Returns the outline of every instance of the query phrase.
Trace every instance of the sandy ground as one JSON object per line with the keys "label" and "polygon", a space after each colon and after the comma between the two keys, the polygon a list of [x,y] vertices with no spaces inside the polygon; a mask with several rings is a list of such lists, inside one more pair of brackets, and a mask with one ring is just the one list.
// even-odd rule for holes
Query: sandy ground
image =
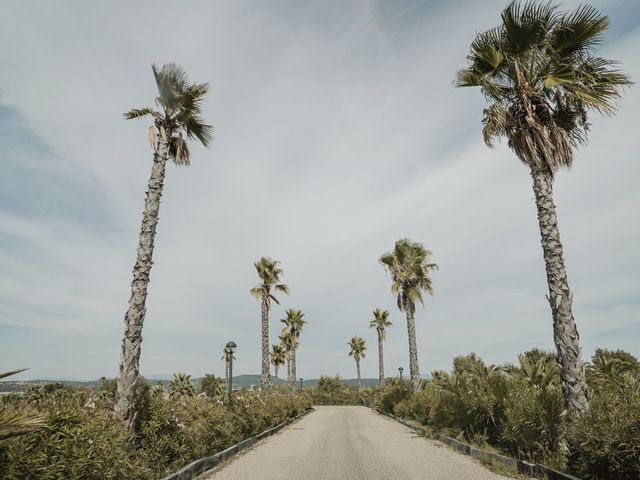
{"label": "sandy ground", "polygon": [[200,478],[214,480],[270,480],[279,479],[312,480],[496,480],[510,478],[492,472],[471,458],[457,453],[438,443],[420,437],[405,427],[364,407],[316,407],[314,411],[278,434],[265,440]]}

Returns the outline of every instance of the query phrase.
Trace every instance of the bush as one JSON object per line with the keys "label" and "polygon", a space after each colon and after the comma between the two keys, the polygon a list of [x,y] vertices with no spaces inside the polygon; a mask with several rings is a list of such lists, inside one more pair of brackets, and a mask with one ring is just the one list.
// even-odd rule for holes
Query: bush
{"label": "bush", "polygon": [[181,468],[196,459],[211,455],[275,425],[311,407],[310,395],[286,395],[268,392],[239,392],[231,404],[226,405],[205,395],[191,396],[188,388],[180,389],[187,393],[169,398],[161,391],[150,392],[148,383],[142,379],[138,385],[138,433],[134,449],[129,443],[129,434],[120,418],[113,413],[113,384],[105,380],[94,392],[55,388],[48,394],[38,390],[22,397],[14,396],[0,399],[4,407],[18,410],[39,412],[45,416],[47,423],[45,430],[0,442],[0,478],[10,480],[27,478],[35,480],[98,479],[157,479]]}
{"label": "bush", "polygon": [[564,401],[560,385],[550,385],[544,388],[535,387],[520,379],[510,380],[509,391],[505,403],[505,423],[503,428],[501,444],[506,448],[509,453],[519,458],[533,462],[542,463],[552,467],[564,467],[566,463],[566,456],[567,450],[565,442]]}
{"label": "bush", "polygon": [[380,390],[376,396],[374,403],[375,408],[386,413],[393,414],[396,405],[403,401],[409,400],[413,393],[412,388],[410,383],[395,378],[388,381]]}
{"label": "bush", "polygon": [[368,388],[360,390],[356,385],[345,385],[339,376],[333,377],[321,376],[316,386],[308,391],[314,404],[327,405],[371,405],[372,389]]}
{"label": "bush", "polygon": [[594,390],[591,409],[583,418],[579,419],[571,430],[572,451],[570,458],[573,469],[577,475],[585,479],[637,480],[640,476],[640,380],[629,377],[625,385],[610,385]]}
{"label": "bush", "polygon": [[7,480],[28,478],[45,480],[80,479],[120,479],[125,478],[138,479],[147,478],[147,469],[128,449],[128,434],[122,422],[109,410],[97,408],[91,394],[69,392],[62,389],[56,389],[51,395],[39,402],[38,410],[46,416],[47,428],[36,433],[4,442],[1,447],[2,453],[0,460],[0,477]]}

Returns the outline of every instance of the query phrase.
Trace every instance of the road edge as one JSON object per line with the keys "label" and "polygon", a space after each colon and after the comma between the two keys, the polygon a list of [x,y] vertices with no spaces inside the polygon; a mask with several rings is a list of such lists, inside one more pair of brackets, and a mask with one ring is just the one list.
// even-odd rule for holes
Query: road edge
{"label": "road edge", "polygon": [[[472,457],[490,465],[498,465],[513,473],[531,476],[531,477],[543,480],[582,480],[577,477],[556,470],[541,464],[536,464],[516,459],[503,455],[482,450],[441,434],[436,434],[435,440],[453,449],[459,453]],[[421,433],[427,437],[427,431],[424,427],[417,426],[397,416],[373,408],[371,409],[377,413],[399,423],[417,433]]]}
{"label": "road edge", "polygon": [[286,427],[315,410],[311,408],[257,435],[248,438],[214,455],[196,460],[179,470],[163,478],[162,480],[192,480],[198,476],[218,466],[243,451],[251,447],[259,441],[279,432]]}

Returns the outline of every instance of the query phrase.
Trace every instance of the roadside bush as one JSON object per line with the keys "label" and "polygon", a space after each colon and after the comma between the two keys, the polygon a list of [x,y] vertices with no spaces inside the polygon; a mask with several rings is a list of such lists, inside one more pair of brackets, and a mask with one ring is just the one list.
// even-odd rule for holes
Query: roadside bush
{"label": "roadside bush", "polygon": [[594,390],[592,404],[588,413],[577,421],[570,432],[572,447],[570,459],[572,467],[576,475],[589,480],[601,479],[636,480],[640,478],[640,382],[637,377],[626,376],[626,383],[617,386],[619,380]]}
{"label": "roadside bush", "polygon": [[508,452],[518,458],[533,462],[542,463],[552,467],[565,467],[567,450],[565,440],[564,401],[560,386],[552,384],[543,388],[532,386],[522,379],[512,379],[509,385],[509,392],[505,401],[505,421],[502,433],[502,444]]}
{"label": "roadside bush", "polygon": [[386,413],[393,414],[396,405],[409,399],[412,395],[413,391],[410,383],[395,378],[390,380],[378,391],[374,401],[374,407]]}
{"label": "roadside bush", "polygon": [[205,396],[175,395],[172,399],[159,390],[151,392],[147,381],[141,380],[139,384],[139,414],[137,421],[139,426],[134,449],[129,443],[129,434],[120,418],[113,414],[113,386],[107,381],[93,391],[55,388],[48,394],[33,390],[29,396],[12,396],[0,399],[7,408],[41,413],[46,419],[47,427],[38,432],[0,442],[0,478],[9,480],[28,479],[38,480],[97,479],[156,479],[181,468],[196,459],[211,455],[275,425],[311,407],[310,395],[283,395],[278,393],[240,392],[229,406]]}
{"label": "roadside bush", "polygon": [[361,390],[356,385],[346,385],[339,376],[333,377],[321,376],[318,382],[314,388],[307,390],[311,396],[313,404],[328,405],[370,405],[373,389],[369,388],[365,388]]}
{"label": "roadside bush", "polygon": [[110,411],[97,408],[88,394],[77,394],[57,388],[52,394],[39,402],[37,409],[46,416],[47,427],[42,431],[4,442],[0,447],[2,454],[0,460],[0,477],[7,480],[20,479],[56,480],[71,479],[120,479],[124,478],[139,479],[145,478],[148,471],[141,462],[128,451],[128,433],[119,419]]}

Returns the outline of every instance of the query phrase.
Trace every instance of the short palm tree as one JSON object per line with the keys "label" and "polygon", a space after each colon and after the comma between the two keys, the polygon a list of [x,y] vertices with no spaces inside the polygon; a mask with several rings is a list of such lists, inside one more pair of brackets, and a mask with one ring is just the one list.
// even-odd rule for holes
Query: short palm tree
{"label": "short palm tree", "polygon": [[285,324],[283,332],[289,332],[292,337],[292,344],[293,348],[291,354],[291,376],[294,382],[297,377],[297,373],[296,352],[299,347],[301,330],[303,330],[304,326],[307,322],[303,319],[304,313],[300,310],[290,309],[285,312],[286,317],[280,321]]}
{"label": "short palm tree", "polygon": [[175,398],[175,397],[192,396],[196,395],[195,388],[190,375],[185,373],[175,373],[170,383],[169,387],[170,393],[170,397]]}
{"label": "short palm tree", "polygon": [[261,384],[263,389],[268,389],[270,385],[269,350],[269,314],[272,300],[279,305],[279,300],[272,294],[272,290],[282,292],[288,295],[289,291],[288,286],[280,283],[280,277],[284,271],[278,266],[279,262],[268,257],[262,257],[259,261],[253,262],[261,282],[249,292],[256,298],[261,300],[261,317],[262,339],[262,367]]}
{"label": "short palm tree", "polygon": [[286,358],[286,354],[285,347],[281,344],[273,344],[271,352],[271,362],[274,367],[275,377],[275,385],[277,386],[279,378],[278,373],[281,366],[285,364]]}
{"label": "short palm tree", "polygon": [[572,312],[572,297],[567,278],[553,195],[554,174],[562,168],[572,166],[575,147],[586,142],[589,125],[588,112],[593,111],[610,115],[614,112],[622,87],[631,84],[629,77],[617,69],[615,62],[595,56],[595,50],[609,24],[608,19],[591,6],[582,6],[570,13],[560,13],[551,3],[513,2],[502,12],[502,25],[478,35],[472,43],[467,67],[458,72],[455,84],[459,87],[479,87],[490,105],[484,111],[483,134],[486,144],[491,147],[495,138],[506,137],[509,146],[529,170],[532,177],[549,290],[548,300],[552,311],[555,344],[566,406],[581,414],[587,411],[590,402],[576,325]]}
{"label": "short palm tree", "polygon": [[348,344],[349,348],[350,346],[349,356],[354,358],[355,362],[356,362],[357,372],[358,385],[361,390],[362,386],[361,374],[360,365],[360,360],[365,357],[366,351],[365,341],[360,337],[354,336]]}
{"label": "short palm tree", "polygon": [[374,318],[369,325],[370,329],[376,329],[378,337],[379,368],[379,379],[380,385],[384,385],[384,365],[383,342],[386,338],[386,327],[392,326],[392,322],[388,320],[389,315],[389,311],[378,308],[373,313]]}
{"label": "short palm tree", "polygon": [[208,89],[208,83],[190,83],[184,71],[174,64],[167,64],[162,67],[152,66],[158,93],[155,100],[156,109],[148,107],[133,109],[125,114],[125,118],[130,119],[151,116],[154,124],[149,130],[149,139],[154,153],[152,167],[147,190],[136,262],[134,266],[131,293],[125,318],[125,326],[117,384],[117,395],[115,410],[123,416],[127,426],[133,429],[136,415],[135,408],[136,385],[138,380],[143,324],[146,311],[146,302],[160,202],[164,184],[166,162],[170,160],[177,165],[190,165],[190,155],[186,140],[195,139],[207,147],[212,139],[212,127],[206,124],[201,116],[201,106]]}
{"label": "short palm tree", "polygon": [[293,391],[294,384],[295,378],[292,374],[292,359],[293,353],[295,349],[295,341],[293,335],[286,329],[284,329],[279,337],[280,343],[284,351],[285,357],[287,364],[287,383],[289,391]]}
{"label": "short palm tree", "polygon": [[438,268],[436,264],[430,261],[432,253],[424,248],[422,244],[412,242],[407,239],[401,239],[396,242],[393,250],[382,255],[379,260],[391,275],[392,281],[391,291],[397,298],[398,308],[406,314],[409,346],[410,374],[412,386],[415,392],[419,390],[421,381],[418,359],[416,335],[414,314],[416,302],[423,303],[423,292],[433,295],[432,282],[430,272]]}

